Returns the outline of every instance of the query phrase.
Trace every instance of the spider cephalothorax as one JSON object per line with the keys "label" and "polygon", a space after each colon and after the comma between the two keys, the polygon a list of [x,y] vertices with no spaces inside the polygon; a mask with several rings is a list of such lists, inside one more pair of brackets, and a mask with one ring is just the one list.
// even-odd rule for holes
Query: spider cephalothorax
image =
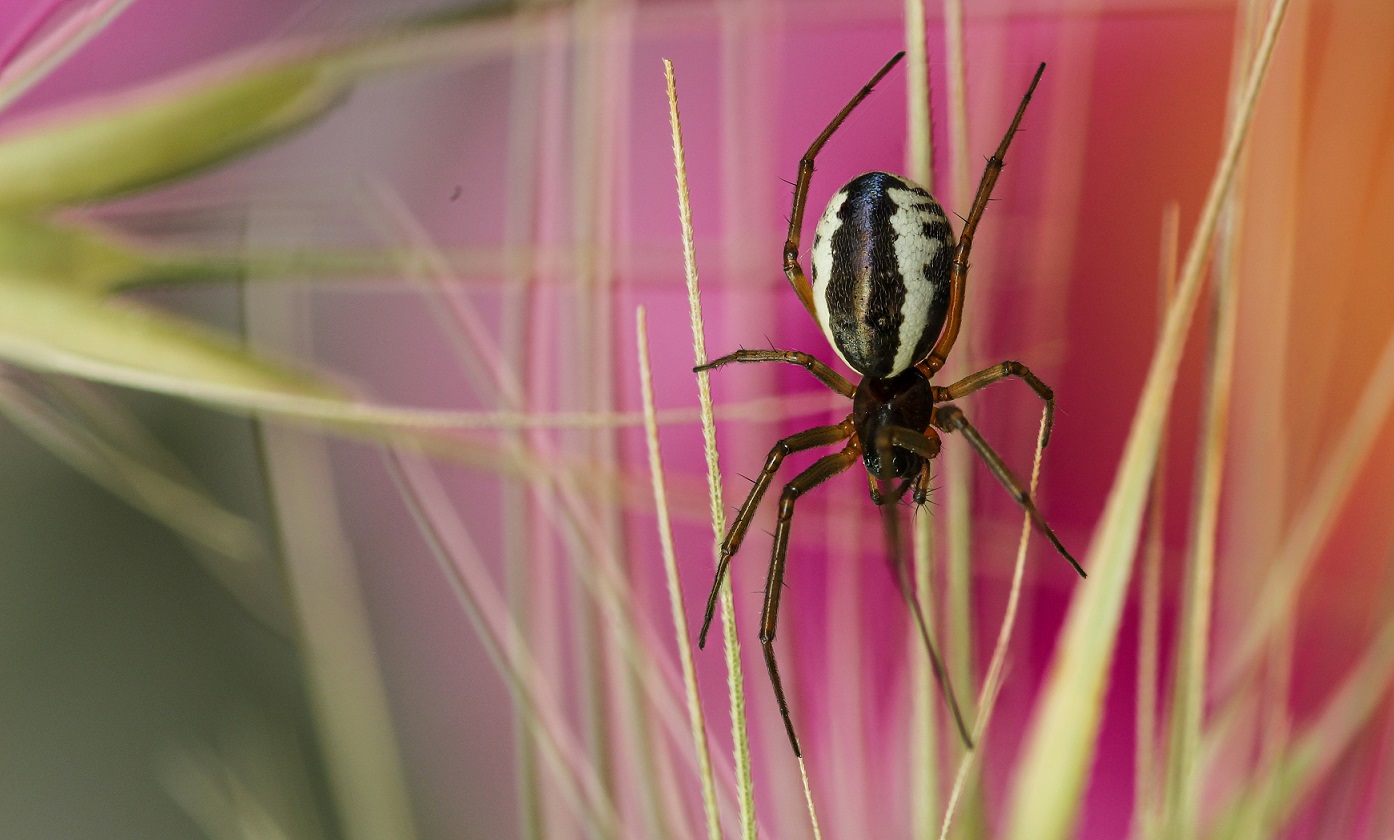
{"label": "spider cephalothorax", "polygon": [[[1045,66],[1040,65],[999,147],[989,161],[956,245],[945,211],[924,189],[902,177],[882,172],[863,173],[837,191],[817,224],[812,252],[812,284],[798,261],[801,228],[816,155],[857,104],[902,57],[902,52],[889,61],[850,101],[814,141],[800,162],[784,255],[785,274],[807,310],[816,319],[839,357],[863,377],[857,387],[810,354],[795,351],[740,350],[697,368],[702,371],[735,362],[781,362],[803,366],[833,390],[853,400],[852,412],[840,423],[806,430],[777,442],[733,522],[724,541],[698,644],[704,647],[721,582],[748,529],[755,510],[784,458],[792,453],[843,442],[843,449],[818,460],[788,483],[782,491],[762,614],[760,637],[769,674],[792,748],[801,753],[778,672],[773,645],[794,507],[799,496],[861,460],[869,477],[872,500],[880,506],[900,498],[913,484],[915,501],[923,504],[929,488],[930,465],[941,449],[940,431],[962,435],[1080,576],[1085,574],[1047,524],[1026,489],[952,402],[1009,376],[1025,380],[1047,405],[1042,442],[1048,442],[1053,415],[1053,392],[1023,364],[1008,360],[943,387],[932,384],[958,336],[972,240],[1010,145]],[[972,744],[932,645],[929,652],[965,744]],[[898,480],[889,494],[880,487]]]}
{"label": "spider cephalothorax", "polygon": [[[916,371],[908,370],[889,378],[864,377],[854,393],[852,419],[857,438],[861,441],[876,441],[890,430],[903,428],[929,430],[934,446],[938,446],[938,436],[930,429],[934,408],[932,388],[927,380]],[[914,451],[897,446],[882,447],[863,445],[862,458],[870,477],[883,481],[914,478],[920,473],[926,461]]]}

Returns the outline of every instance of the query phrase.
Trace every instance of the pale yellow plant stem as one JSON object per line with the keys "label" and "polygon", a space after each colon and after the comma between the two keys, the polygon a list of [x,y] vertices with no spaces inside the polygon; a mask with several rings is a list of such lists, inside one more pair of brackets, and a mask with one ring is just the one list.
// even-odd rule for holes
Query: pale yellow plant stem
{"label": "pale yellow plant stem", "polygon": [[[937,718],[939,698],[929,664],[919,647],[918,630],[912,626],[910,633],[912,642],[906,649],[914,653],[911,661],[912,685],[911,708],[913,741],[909,756],[912,811],[911,818],[915,836],[927,836],[940,817],[939,767]],[[905,0],[905,27],[907,110],[906,173],[933,195],[934,189],[931,94],[927,43],[926,0]],[[916,515],[912,523],[912,555],[915,579],[914,596],[927,627],[935,627],[940,609],[934,598],[935,587],[930,584],[933,565],[933,527],[930,518]]]}
{"label": "pale yellow plant stem", "polygon": [[[1138,840],[1151,840],[1157,830],[1159,807],[1158,787],[1162,779],[1156,765],[1158,688],[1159,684],[1162,565],[1164,554],[1164,512],[1165,472],[1159,469],[1153,473],[1147,516],[1147,532],[1139,590],[1139,625],[1135,743],[1133,831]],[[1162,214],[1159,277],[1159,330],[1174,298],[1178,257],[1179,205],[1174,202],[1167,205]],[[1165,462],[1167,437],[1164,429],[1159,445],[1159,462]]]}
{"label": "pale yellow plant stem", "polygon": [[[974,724],[973,739],[978,748],[965,753],[960,762],[940,831],[940,840],[946,840],[958,800],[965,786],[975,758],[982,753],[982,740],[990,720],[1001,685],[1005,662],[1019,604],[1027,550],[1032,524],[1029,514],[1025,514],[1021,531],[1006,608],[985,681],[979,699],[977,717]],[[1040,473],[1048,413],[1043,410],[1034,456],[1029,495],[1034,500]]]}
{"label": "pale yellow plant stem", "polygon": [[1352,488],[1367,454],[1374,445],[1394,405],[1394,334],[1390,334],[1346,427],[1326,456],[1310,497],[1296,515],[1262,588],[1253,601],[1258,607],[1244,627],[1238,643],[1219,682],[1221,691],[1232,689],[1236,681],[1253,666],[1266,647],[1265,640],[1284,622],[1290,620],[1301,586],[1311,572],[1318,550],[1336,525],[1336,516]]}
{"label": "pale yellow plant stem", "polygon": [[1246,80],[1247,84],[1183,265],[1178,292],[1148,372],[1133,424],[1099,526],[1084,565],[1091,574],[1074,598],[1031,725],[1013,787],[1006,837],[1035,840],[1062,840],[1069,834],[1084,793],[1085,778],[1094,755],[1106,681],[1116,649],[1117,632],[1138,542],[1142,513],[1185,342],[1222,203],[1228,192],[1288,1],[1276,0]]}
{"label": "pale yellow plant stem", "polygon": [[[1217,237],[1212,286],[1212,322],[1203,409],[1181,603],[1181,616],[1170,713],[1165,806],[1161,828],[1166,836],[1195,835],[1199,830],[1202,783],[1201,746],[1207,684],[1207,672],[1221,495],[1230,412],[1238,314],[1238,285],[1241,218],[1240,187],[1230,188]],[[1258,2],[1251,2],[1240,8],[1230,85],[1230,122],[1234,120],[1261,13]],[[1235,181],[1243,179],[1242,157]]]}
{"label": "pale yellow plant stem", "polygon": [[806,803],[808,808],[813,833],[815,840],[821,840],[822,836],[815,809],[805,761],[801,754],[798,761]]}
{"label": "pale yellow plant stem", "polygon": [[298,645],[306,687],[341,824],[346,840],[373,840],[386,837],[414,840],[418,836],[383,672],[352,550],[336,503],[328,444],[306,432],[268,425],[262,429],[269,492],[277,520],[288,590],[294,602]]}
{"label": "pale yellow plant stem", "polygon": [[[746,724],[743,676],[729,577],[720,587],[720,610],[727,670],[739,810],[742,835],[745,840],[755,840],[756,830],[748,732]],[[675,77],[672,62],[664,59],[664,67],[668,95],[686,279],[696,365],[705,364],[707,360],[688,187]],[[726,529],[725,514],[716,443],[709,375],[703,370],[697,376],[713,527],[717,560]]]}
{"label": "pale yellow plant stem", "polygon": [[931,105],[927,53],[925,0],[905,0],[905,26],[907,118],[907,143],[906,158],[908,176],[933,195],[933,161]]}
{"label": "pale yellow plant stem", "polygon": [[[686,724],[675,711],[680,701],[680,677],[666,660],[656,658],[642,640],[655,637],[646,613],[628,607],[636,601],[629,580],[621,573],[618,545],[592,513],[582,486],[584,479],[593,479],[596,472],[560,471],[545,453],[540,453],[537,461],[520,475],[528,480],[542,513],[573,546],[564,556],[597,606],[602,623],[648,701],[654,715],[674,738],[686,737]],[[521,402],[523,390],[516,374],[500,352],[487,326],[468,299],[455,297],[441,323],[461,352],[481,363],[473,372],[486,380],[480,384],[512,405]],[[439,286],[448,276],[449,268],[432,246],[428,234],[392,194],[379,191],[380,204],[399,237],[412,242],[424,259],[417,268],[422,280]]]}
{"label": "pale yellow plant stem", "polygon": [[529,642],[494,582],[473,539],[456,512],[448,494],[429,465],[404,449],[388,449],[387,464],[404,502],[484,648],[502,676],[525,727],[535,739],[543,762],[555,776],[556,790],[583,826],[601,836],[615,836],[621,831],[621,819],[607,791],[597,781],[595,767],[560,707],[557,694],[538,662]]}
{"label": "pale yellow plant stem", "polygon": [[720,832],[715,786],[704,720],[702,714],[681,585],[678,572],[659,443],[645,307],[639,306],[636,311],[636,331],[647,445],[664,567],[694,744],[696,750],[709,839],[719,840]]}
{"label": "pale yellow plant stem", "polygon": [[4,109],[41,81],[104,29],[132,4],[135,0],[100,0],[84,8],[79,8],[55,27],[54,31],[37,44],[32,45],[17,56],[0,74],[0,111]]}
{"label": "pale yellow plant stem", "polygon": [[[912,624],[907,650],[912,652],[913,695],[912,699],[913,741],[911,756],[912,823],[915,837],[929,837],[934,824],[941,821],[939,778],[939,711],[942,703],[929,661],[922,650],[918,629]],[[934,628],[939,610],[932,578],[934,528],[931,516],[915,515],[912,526],[912,552],[915,580],[914,594],[927,627]]]}
{"label": "pale yellow plant stem", "polygon": [[[1228,240],[1217,259],[1215,270],[1212,333],[1191,522],[1181,606],[1182,612],[1170,720],[1170,742],[1174,753],[1168,756],[1167,809],[1163,819],[1163,830],[1170,835],[1194,835],[1198,830],[1201,789],[1201,740],[1205,699],[1220,506],[1232,390],[1237,318],[1238,245]],[[1237,226],[1237,208],[1231,203],[1225,229],[1231,237]]]}
{"label": "pale yellow plant stem", "polygon": [[[972,479],[969,460],[962,458],[947,458],[941,473],[945,486],[947,569],[944,610],[947,628],[945,663],[952,683],[966,686],[975,684],[974,652],[976,633],[972,614],[971,513]],[[949,189],[953,206],[966,213],[972,198],[966,88],[966,62],[964,46],[964,10],[962,0],[944,0],[945,57],[947,69],[950,178]],[[961,327],[955,355],[944,373],[964,373],[971,369],[971,324],[965,322]],[[962,711],[967,715],[974,714],[970,698]],[[964,292],[971,300],[971,288]]]}
{"label": "pale yellow plant stem", "polygon": [[971,182],[966,95],[966,63],[964,49],[962,0],[944,0],[944,16],[949,112],[949,154],[951,162],[950,191],[954,203],[966,213],[971,200]]}

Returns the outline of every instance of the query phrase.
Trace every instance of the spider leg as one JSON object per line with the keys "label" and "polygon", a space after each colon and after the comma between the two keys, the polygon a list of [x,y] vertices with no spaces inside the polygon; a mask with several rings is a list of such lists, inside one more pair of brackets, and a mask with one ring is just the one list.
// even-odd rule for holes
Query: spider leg
{"label": "spider leg", "polygon": [[781,362],[803,367],[811,373],[830,389],[848,398],[854,397],[855,386],[827,365],[808,353],[793,351],[742,349],[729,354],[694,368],[694,372],[713,370],[731,363]]}
{"label": "spider leg", "polygon": [[1025,510],[1039,530],[1044,533],[1061,555],[1067,559],[1081,577],[1087,577],[1085,571],[1064,547],[1032,500],[1025,486],[1012,473],[999,456],[968,421],[959,408],[953,405],[938,405],[935,409],[934,425],[946,432],[959,432],[968,440],[994,475]]}
{"label": "spider leg", "polygon": [[[931,661],[932,670],[951,711],[963,742],[967,749],[972,750],[974,745],[951,683],[911,584],[908,564],[904,562],[899,533],[899,524],[892,509],[882,509],[893,567],[898,586],[915,621]],[[891,456],[891,448],[898,447],[914,453],[923,459],[924,465],[916,477],[905,482],[906,487],[913,481],[927,480],[929,464],[941,451],[941,439],[932,428],[923,433],[904,427],[886,426],[878,433],[876,445],[880,448],[883,461]]]}
{"label": "spider leg", "polygon": [[818,318],[814,302],[812,288],[798,259],[802,223],[816,155],[855,107],[870,94],[873,88],[904,56],[904,51],[898,53],[878,71],[866,85],[852,98],[813,142],[800,161],[794,194],[788,234],[783,253],[785,273],[794,290],[812,317]]}
{"label": "spider leg", "polygon": [[970,375],[946,387],[935,387],[933,392],[935,403],[956,400],[1006,378],[1014,376],[1026,382],[1045,403],[1046,416],[1042,438],[1042,447],[1048,444],[1053,423],[1054,407],[1054,397],[1052,389],[1043,382],[1025,365],[1016,361],[1006,361]]}
{"label": "spider leg", "polygon": [[930,464],[927,460],[922,467],[920,472],[916,478],[915,487],[912,497],[913,502],[918,506],[923,507],[928,501],[930,493],[930,487],[931,475]]}
{"label": "spider leg", "polygon": [[706,607],[704,619],[699,635],[699,648],[704,648],[708,631],[713,617],[721,584],[727,572],[731,558],[739,549],[757,507],[783,460],[789,454],[843,441],[852,435],[853,429],[850,418],[837,425],[812,428],[778,441],[769,453],[766,463],[738,512],[722,544],[716,573]]}
{"label": "spider leg", "polygon": [[950,294],[947,317],[942,331],[932,351],[922,364],[931,375],[942,367],[957,338],[960,326],[971,247],[977,226],[982,216],[996,181],[1002,170],[1007,149],[1020,124],[1027,106],[1045,68],[1045,63],[1041,63],[1029,87],[1019,106],[1014,118],[995,153],[988,161],[972,205],[964,224],[954,256],[950,276]]}
{"label": "spider leg", "polygon": [[771,563],[766,586],[760,637],[769,674],[790,743],[796,756],[802,756],[791,719],[777,666],[773,644],[775,638],[779,605],[782,589],[791,524],[796,500],[805,492],[852,466],[860,455],[860,443],[854,439],[840,452],[823,457],[788,483],[782,492]]}
{"label": "spider leg", "polygon": [[924,434],[905,427],[895,426],[886,426],[881,429],[875,442],[883,463],[888,463],[893,455],[893,448],[901,448],[916,454],[927,464],[939,455],[941,442],[937,432],[928,428]]}

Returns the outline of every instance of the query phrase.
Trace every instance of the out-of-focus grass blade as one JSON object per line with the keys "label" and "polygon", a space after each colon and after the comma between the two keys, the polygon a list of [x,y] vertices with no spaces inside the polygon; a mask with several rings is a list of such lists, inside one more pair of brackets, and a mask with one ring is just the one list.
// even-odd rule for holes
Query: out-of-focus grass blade
{"label": "out-of-focus grass blade", "polygon": [[412,429],[452,427],[470,413],[382,406],[360,401],[329,381],[248,350],[210,329],[119,300],[106,300],[26,281],[0,279],[0,359],[34,370],[57,373],[183,398],[243,413],[263,413],[301,419],[379,440],[418,436]]}
{"label": "out-of-focus grass blade", "polygon": [[167,181],[257,147],[322,115],[347,94],[351,80],[335,63],[320,56],[295,60],[253,63],[237,71],[202,72],[149,88],[78,105],[0,136],[0,210],[11,211],[76,204],[108,198]]}
{"label": "out-of-focus grass blade", "polygon": [[238,711],[229,715],[210,740],[187,738],[160,751],[155,760],[155,776],[165,792],[209,840],[325,840],[329,835],[316,805],[316,795],[303,745],[288,723]]}
{"label": "out-of-focus grass blade", "polygon": [[1185,259],[1177,294],[1150,366],[1134,420],[1105,509],[1086,558],[1090,579],[1081,583],[1073,599],[1028,735],[1013,787],[1007,837],[1035,840],[1061,840],[1068,836],[1084,797],[1085,784],[1097,743],[1107,679],[1116,649],[1116,638],[1139,537],[1139,528],[1165,419],[1179,369],[1184,340],[1200,289],[1200,281],[1224,194],[1228,191],[1287,2],[1275,0],[1253,64],[1247,73],[1244,94]]}
{"label": "out-of-focus grass blade", "polygon": [[0,411],[26,434],[94,482],[171,529],[191,544],[193,556],[247,611],[273,632],[289,638],[292,632],[282,570],[254,524],[218,504],[202,487],[199,481],[120,400],[90,382],[62,377],[20,375],[0,379]]}
{"label": "out-of-focus grass blade", "polygon": [[115,299],[102,299],[26,281],[0,279],[0,359],[34,370],[57,373],[179,397],[243,413],[262,413],[297,418],[383,441],[407,436],[418,439],[417,429],[438,429],[457,425],[471,413],[382,406],[360,401],[329,381],[248,350],[216,332],[162,313]]}
{"label": "out-of-focus grass blade", "polygon": [[[200,252],[176,249],[151,251],[143,254],[149,260],[138,273],[121,276],[112,275],[106,288],[113,291],[137,287],[229,281],[273,282],[286,280],[331,281],[377,278],[399,278],[403,265],[418,257],[405,251],[379,248],[325,248],[311,247],[280,251]],[[461,260],[468,265],[469,256]]]}
{"label": "out-of-focus grass blade", "polygon": [[115,286],[127,278],[144,276],[156,272],[161,262],[154,254],[148,254],[97,232],[28,216],[0,215],[0,274],[37,281],[52,282],[83,290],[98,291]]}
{"label": "out-of-focus grass blade", "polygon": [[[346,43],[251,51],[157,84],[83,103],[37,117],[0,135],[0,211],[26,210],[103,200],[162,183],[242,154],[318,118],[349,93],[353,83],[366,74],[417,62],[506,50],[515,46],[515,25],[502,16],[515,4],[498,4],[456,25],[403,29]],[[487,25],[489,17],[499,17],[498,25]]]}
{"label": "out-of-focus grass blade", "polygon": [[[37,44],[31,45],[0,71],[0,111],[24,94],[104,29],[132,4],[135,0],[98,0],[85,8],[77,11],[55,28],[53,32]],[[56,10],[53,4],[41,11],[38,19],[31,18],[31,23],[41,28],[43,23]]]}
{"label": "out-of-focus grass blade", "polygon": [[[1268,825],[1282,828],[1336,764],[1365,726],[1394,681],[1394,622],[1389,622],[1379,633],[1315,720],[1292,742],[1282,759],[1264,773],[1255,775],[1237,801],[1221,818],[1215,837],[1230,837],[1257,818]],[[1268,814],[1251,814],[1255,806],[1271,809]]]}
{"label": "out-of-focus grass blade", "polygon": [[1298,510],[1260,591],[1254,597],[1255,610],[1245,620],[1227,661],[1222,668],[1219,684],[1229,691],[1257,661],[1265,643],[1285,622],[1291,621],[1296,611],[1297,599],[1314,566],[1320,550],[1334,530],[1338,515],[1353,487],[1368,453],[1376,444],[1394,405],[1394,334],[1390,334],[1375,361],[1375,366],[1344,428],[1329,448],[1309,497]]}
{"label": "out-of-focus grass blade", "polygon": [[[382,442],[411,441],[433,455],[512,475],[527,475],[541,468],[543,461],[500,449],[497,443],[458,433],[455,428],[478,427],[478,413],[385,406],[358,400],[332,382],[247,350],[212,330],[119,300],[107,300],[26,281],[0,278],[0,360],[38,371],[51,372],[198,401],[239,413],[262,413],[303,420],[341,432]],[[621,415],[592,418],[567,415],[562,425],[601,426],[627,420]],[[486,423],[484,428],[518,428],[517,417],[505,416],[502,424]],[[597,465],[587,464],[575,471],[593,475]],[[554,470],[558,463],[554,458],[547,462]]]}
{"label": "out-of-focus grass blade", "polygon": [[298,638],[307,688],[319,735],[320,746],[345,840],[414,840],[418,836],[406,786],[400,751],[383,680],[383,666],[367,615],[352,548],[348,543],[335,496],[327,445],[318,437],[285,427],[267,426],[263,430],[271,496],[281,528],[281,545],[298,626]]}
{"label": "out-of-focus grass blade", "polygon": [[[149,285],[238,280],[268,281],[294,279],[397,276],[405,264],[420,260],[420,256],[399,249],[347,248],[299,248],[283,251],[198,250],[129,241],[100,229],[56,219],[0,214],[0,274],[96,294]],[[450,266],[478,270],[502,261],[463,252]]]}
{"label": "out-of-focus grass blade", "polygon": [[251,523],[219,505],[200,490],[130,455],[11,382],[0,380],[0,412],[53,453],[92,480],[195,543],[232,560],[249,561],[265,550]]}
{"label": "out-of-focus grass blade", "polygon": [[297,372],[251,353],[211,331],[147,309],[114,300],[103,300],[22,280],[0,279],[0,358],[33,369],[63,373],[243,409],[253,408],[277,397],[328,400],[342,399],[342,391],[306,373]]}

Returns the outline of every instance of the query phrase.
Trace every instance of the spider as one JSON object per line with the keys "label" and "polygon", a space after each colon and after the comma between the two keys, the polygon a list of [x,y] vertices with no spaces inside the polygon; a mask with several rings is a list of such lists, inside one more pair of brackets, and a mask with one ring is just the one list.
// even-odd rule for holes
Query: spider
{"label": "spider", "polygon": [[[902,51],[887,62],[829,123],[800,160],[783,260],[787,280],[842,360],[863,377],[857,386],[807,352],[742,349],[695,368],[700,372],[733,363],[778,362],[802,366],[832,390],[852,400],[852,412],[838,424],[809,429],[777,441],[725,537],[699,638],[704,648],[723,576],[745,537],[755,511],[786,455],[843,442],[841,451],[824,456],[785,485],[781,497],[761,616],[760,639],[776,700],[795,756],[802,755],[780,678],[773,647],[793,515],[798,497],[862,460],[868,476],[869,495],[876,506],[897,503],[913,485],[913,501],[924,505],[929,493],[930,465],[941,449],[940,432],[961,434],[1064,558],[1084,577],[1085,572],[1056,537],[1022,483],[952,402],[1009,376],[1024,380],[1046,404],[1042,444],[1049,440],[1054,408],[1054,393],[1025,364],[1007,360],[946,386],[932,385],[959,333],[972,241],[1008,149],[1046,65],[1039,66],[995,154],[989,160],[956,246],[945,212],[927,191],[907,179],[881,171],[859,175],[836,192],[815,228],[811,284],[799,261],[800,234],[815,157],[848,115],[904,56]],[[933,665],[967,747],[973,747],[932,644],[928,645]]]}

